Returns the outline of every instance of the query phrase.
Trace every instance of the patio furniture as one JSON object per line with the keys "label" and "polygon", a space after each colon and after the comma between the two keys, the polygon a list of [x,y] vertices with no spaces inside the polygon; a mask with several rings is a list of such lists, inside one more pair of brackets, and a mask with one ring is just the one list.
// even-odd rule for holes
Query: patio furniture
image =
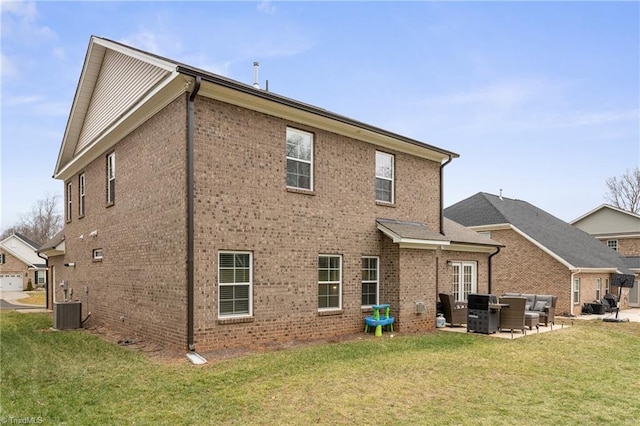
{"label": "patio furniture", "polygon": [[526,334],[525,325],[525,307],[527,299],[523,297],[501,297],[499,303],[509,305],[503,307],[500,311],[500,330],[510,330],[513,338],[513,330],[521,330],[522,334]]}
{"label": "patio furniture", "polygon": [[444,293],[440,293],[439,297],[442,303],[442,307],[443,313],[445,317],[446,322],[453,326],[456,324],[461,325],[466,324],[467,320],[467,307],[459,302],[455,302],[453,295]]}
{"label": "patio furniture", "polygon": [[529,312],[535,312],[539,314],[539,323],[543,324],[548,327],[550,323],[552,328],[555,322],[555,311],[557,300],[557,296],[551,295],[524,294],[520,293],[505,293],[501,296],[510,297],[525,297],[527,300],[525,310]]}
{"label": "patio furniture", "polygon": [[601,301],[603,303],[605,311],[606,312],[610,313],[617,312],[618,306],[618,300],[616,296],[612,294],[608,293],[604,297]]}
{"label": "patio furniture", "polygon": [[534,312],[529,312],[525,311],[525,326],[528,326],[530,331],[534,326],[538,331],[539,327],[539,322],[540,316],[538,313]]}

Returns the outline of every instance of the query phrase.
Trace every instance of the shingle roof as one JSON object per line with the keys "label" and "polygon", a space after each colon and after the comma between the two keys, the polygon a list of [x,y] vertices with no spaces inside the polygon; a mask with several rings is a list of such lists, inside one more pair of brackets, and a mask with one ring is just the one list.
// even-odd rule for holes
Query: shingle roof
{"label": "shingle roof", "polygon": [[501,197],[482,192],[472,196],[449,207],[444,210],[444,215],[448,218],[469,227],[488,225],[510,224],[575,268],[616,268],[623,273],[631,273],[622,259],[619,255],[585,232],[524,201]]}
{"label": "shingle roof", "polygon": [[635,256],[633,257],[623,257],[623,259],[628,268],[635,269],[640,269],[640,256]]}

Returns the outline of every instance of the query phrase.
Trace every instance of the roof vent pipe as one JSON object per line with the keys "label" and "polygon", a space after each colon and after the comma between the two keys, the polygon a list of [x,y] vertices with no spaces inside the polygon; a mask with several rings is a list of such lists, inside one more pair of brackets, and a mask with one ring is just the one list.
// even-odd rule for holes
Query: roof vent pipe
{"label": "roof vent pipe", "polygon": [[258,74],[259,62],[255,62],[253,63],[254,69],[254,80],[253,87],[257,89],[261,89],[260,88],[258,80]]}
{"label": "roof vent pipe", "polygon": [[503,196],[502,195],[503,189],[500,189],[499,192],[499,199],[502,200],[503,200]]}

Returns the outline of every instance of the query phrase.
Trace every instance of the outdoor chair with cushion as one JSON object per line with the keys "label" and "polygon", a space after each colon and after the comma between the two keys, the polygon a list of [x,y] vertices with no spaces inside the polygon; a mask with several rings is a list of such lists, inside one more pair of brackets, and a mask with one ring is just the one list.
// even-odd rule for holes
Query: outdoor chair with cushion
{"label": "outdoor chair with cushion", "polygon": [[525,328],[525,306],[527,299],[523,297],[500,297],[500,304],[505,304],[509,306],[503,306],[500,311],[500,330],[510,330],[513,336],[513,330],[519,330],[524,334],[526,333]]}
{"label": "outdoor chair with cushion", "polygon": [[440,293],[439,296],[441,303],[442,310],[446,321],[448,323],[452,326],[456,324],[460,325],[467,323],[467,308],[460,305],[460,303],[455,302],[453,295],[450,294]]}

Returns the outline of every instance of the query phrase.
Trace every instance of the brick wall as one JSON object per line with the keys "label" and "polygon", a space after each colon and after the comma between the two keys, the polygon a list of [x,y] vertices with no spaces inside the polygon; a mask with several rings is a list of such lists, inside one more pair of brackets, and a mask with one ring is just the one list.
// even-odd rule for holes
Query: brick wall
{"label": "brick wall", "polygon": [[[620,255],[625,256],[640,256],[640,238],[622,238],[618,240],[618,251]],[[606,244],[606,241],[603,242]]]}

